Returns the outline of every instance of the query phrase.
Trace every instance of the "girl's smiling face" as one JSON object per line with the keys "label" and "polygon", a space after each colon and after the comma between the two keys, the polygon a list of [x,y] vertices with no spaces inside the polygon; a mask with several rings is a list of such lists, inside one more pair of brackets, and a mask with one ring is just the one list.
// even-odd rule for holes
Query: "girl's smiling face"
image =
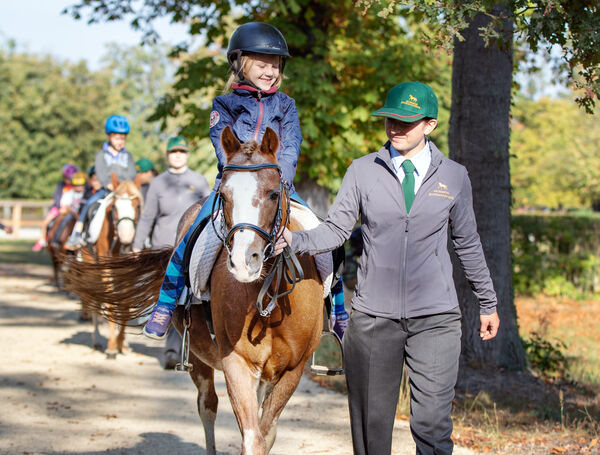
{"label": "girl's smiling face", "polygon": [[257,87],[262,90],[269,90],[277,81],[280,74],[280,56],[276,55],[262,54],[249,54],[248,57],[247,63],[244,68],[244,76]]}

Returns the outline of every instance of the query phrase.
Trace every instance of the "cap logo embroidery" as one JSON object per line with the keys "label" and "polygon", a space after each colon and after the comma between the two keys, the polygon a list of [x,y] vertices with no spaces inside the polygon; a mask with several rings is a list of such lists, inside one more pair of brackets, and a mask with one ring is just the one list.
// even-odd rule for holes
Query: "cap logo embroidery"
{"label": "cap logo embroidery", "polygon": [[219,122],[220,118],[218,111],[214,110],[210,113],[210,117],[209,128],[211,128],[217,124]]}
{"label": "cap logo embroidery", "polygon": [[418,104],[418,102],[417,98],[410,94],[408,100],[402,101],[401,104],[405,104],[416,108],[418,109],[422,109],[421,108]]}

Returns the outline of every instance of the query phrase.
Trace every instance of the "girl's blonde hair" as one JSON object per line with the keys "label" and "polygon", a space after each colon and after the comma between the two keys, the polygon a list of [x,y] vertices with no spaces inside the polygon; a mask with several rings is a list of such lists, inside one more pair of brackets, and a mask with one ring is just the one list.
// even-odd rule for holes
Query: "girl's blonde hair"
{"label": "girl's blonde hair", "polygon": [[[241,66],[242,70],[237,74],[232,71],[225,85],[224,92],[229,92],[234,84],[240,82],[246,72],[250,69],[252,65],[255,61],[254,56],[258,54],[253,53],[249,53],[241,56]],[[280,69],[279,74],[273,85],[279,89],[280,88],[283,77],[281,69],[283,66],[283,57],[278,55],[279,59],[279,67]]]}

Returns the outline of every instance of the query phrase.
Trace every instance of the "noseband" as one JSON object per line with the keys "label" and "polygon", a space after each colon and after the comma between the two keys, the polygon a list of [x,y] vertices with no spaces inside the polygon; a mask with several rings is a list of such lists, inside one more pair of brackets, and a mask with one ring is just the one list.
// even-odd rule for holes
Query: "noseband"
{"label": "noseband", "polygon": [[[263,252],[265,262],[273,256],[276,241],[283,233],[283,229],[290,221],[290,197],[288,188],[281,178],[282,172],[280,166],[274,163],[266,163],[254,165],[224,165],[223,174],[228,171],[255,172],[266,169],[275,169],[280,175],[280,188],[277,213],[270,233],[258,226],[250,223],[239,223],[226,230],[223,207],[223,199],[219,188],[213,203],[211,221],[215,232],[231,255],[231,245],[233,241],[233,235],[238,231],[242,232],[246,229],[252,230],[263,238],[267,243]],[[304,279],[303,270],[297,258],[288,245],[283,252],[275,258],[259,292],[256,303],[259,314],[263,317],[269,316],[275,307],[278,299],[287,295],[293,291],[296,283]],[[283,278],[290,284],[291,288],[283,292],[278,293]],[[214,223],[219,210],[222,216],[221,229],[217,230]],[[263,302],[265,295],[270,299],[267,308],[263,308]],[[284,199],[286,202],[285,221],[283,217],[283,203]],[[272,293],[269,289],[274,281],[275,282]]]}

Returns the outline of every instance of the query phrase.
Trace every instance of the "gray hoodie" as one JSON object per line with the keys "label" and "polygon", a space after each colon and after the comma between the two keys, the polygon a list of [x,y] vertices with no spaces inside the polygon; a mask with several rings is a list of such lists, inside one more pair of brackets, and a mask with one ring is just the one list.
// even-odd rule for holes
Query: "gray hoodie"
{"label": "gray hoodie", "polygon": [[153,248],[157,248],[174,245],[178,222],[186,209],[203,197],[208,195],[210,190],[206,178],[202,175],[188,169],[184,173],[178,174],[167,171],[154,178],[150,183],[142,214],[136,230],[133,248],[142,249],[146,238],[152,230],[151,244]]}
{"label": "gray hoodie", "polygon": [[401,184],[392,164],[388,142],[379,151],[355,160],[348,169],[336,198],[325,221],[313,230],[293,232],[292,248],[296,253],[312,255],[335,249],[348,239],[357,220],[361,217],[364,246],[358,271],[357,284],[352,301],[352,308],[371,315],[396,319],[444,313],[456,307],[458,302],[453,282],[451,262],[447,247],[449,226],[453,245],[466,276],[480,302],[480,314],[493,314],[496,310],[496,296],[481,246],[472,205],[472,189],[466,168],[447,158],[430,142],[431,164],[417,193],[409,214],[406,210]]}

